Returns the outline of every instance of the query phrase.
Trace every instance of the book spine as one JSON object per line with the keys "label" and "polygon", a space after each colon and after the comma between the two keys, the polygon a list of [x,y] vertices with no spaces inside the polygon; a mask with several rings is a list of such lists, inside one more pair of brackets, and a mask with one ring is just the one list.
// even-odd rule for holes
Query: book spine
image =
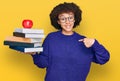
{"label": "book spine", "polygon": [[18,51],[25,52],[24,48],[22,48],[15,46],[9,46],[9,48],[13,49]]}
{"label": "book spine", "polygon": [[29,48],[17,46],[9,46],[9,48],[19,51],[24,52],[38,52],[43,51],[43,47],[41,47]]}
{"label": "book spine", "polygon": [[11,41],[22,42],[29,43],[42,42],[42,39],[38,38],[40,39],[36,38],[26,38],[13,36],[8,36],[8,38],[7,36],[5,40],[7,41]]}
{"label": "book spine", "polygon": [[13,36],[22,37],[24,37],[25,39],[25,34],[23,33],[13,32]]}
{"label": "book spine", "polygon": [[44,38],[46,36],[43,34],[35,34],[29,33],[25,33],[13,32],[13,36],[21,37],[28,38]]}
{"label": "book spine", "polygon": [[38,47],[34,45],[36,44],[32,43],[28,43],[18,42],[8,41],[4,41],[4,45],[16,46],[20,46],[29,47]]}

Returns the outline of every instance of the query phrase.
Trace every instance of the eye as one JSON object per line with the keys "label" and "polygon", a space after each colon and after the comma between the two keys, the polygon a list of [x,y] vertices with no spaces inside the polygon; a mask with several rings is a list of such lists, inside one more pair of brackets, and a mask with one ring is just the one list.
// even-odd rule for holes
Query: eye
{"label": "eye", "polygon": [[65,20],[65,18],[60,18],[60,20]]}
{"label": "eye", "polygon": [[70,16],[69,19],[74,19],[74,17],[72,16]]}

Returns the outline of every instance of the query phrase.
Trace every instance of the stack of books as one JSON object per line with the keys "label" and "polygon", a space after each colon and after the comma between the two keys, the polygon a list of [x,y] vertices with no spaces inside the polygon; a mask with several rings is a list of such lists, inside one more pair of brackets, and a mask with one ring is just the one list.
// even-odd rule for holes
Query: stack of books
{"label": "stack of books", "polygon": [[27,53],[28,52],[39,52],[43,51],[42,43],[42,39],[45,37],[44,32],[44,30],[40,29],[35,29],[21,28],[16,28],[13,33],[13,36],[10,36],[6,37],[5,41],[4,39],[4,45],[9,45],[9,48],[12,49],[23,52]]}

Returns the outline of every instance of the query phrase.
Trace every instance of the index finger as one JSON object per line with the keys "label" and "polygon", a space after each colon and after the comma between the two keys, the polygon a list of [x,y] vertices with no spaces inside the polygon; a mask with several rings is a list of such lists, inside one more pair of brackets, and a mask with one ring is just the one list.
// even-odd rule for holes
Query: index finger
{"label": "index finger", "polygon": [[84,39],[79,39],[81,40],[77,40],[80,42],[84,41]]}

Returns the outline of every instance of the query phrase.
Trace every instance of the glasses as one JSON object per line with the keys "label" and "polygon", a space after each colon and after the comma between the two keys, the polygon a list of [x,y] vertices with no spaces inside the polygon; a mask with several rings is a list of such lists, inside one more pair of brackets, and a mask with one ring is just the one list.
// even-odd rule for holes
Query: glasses
{"label": "glasses", "polygon": [[73,22],[74,20],[74,16],[72,15],[68,17],[60,16],[62,17],[59,17],[60,22],[65,23],[68,19],[69,22]]}

